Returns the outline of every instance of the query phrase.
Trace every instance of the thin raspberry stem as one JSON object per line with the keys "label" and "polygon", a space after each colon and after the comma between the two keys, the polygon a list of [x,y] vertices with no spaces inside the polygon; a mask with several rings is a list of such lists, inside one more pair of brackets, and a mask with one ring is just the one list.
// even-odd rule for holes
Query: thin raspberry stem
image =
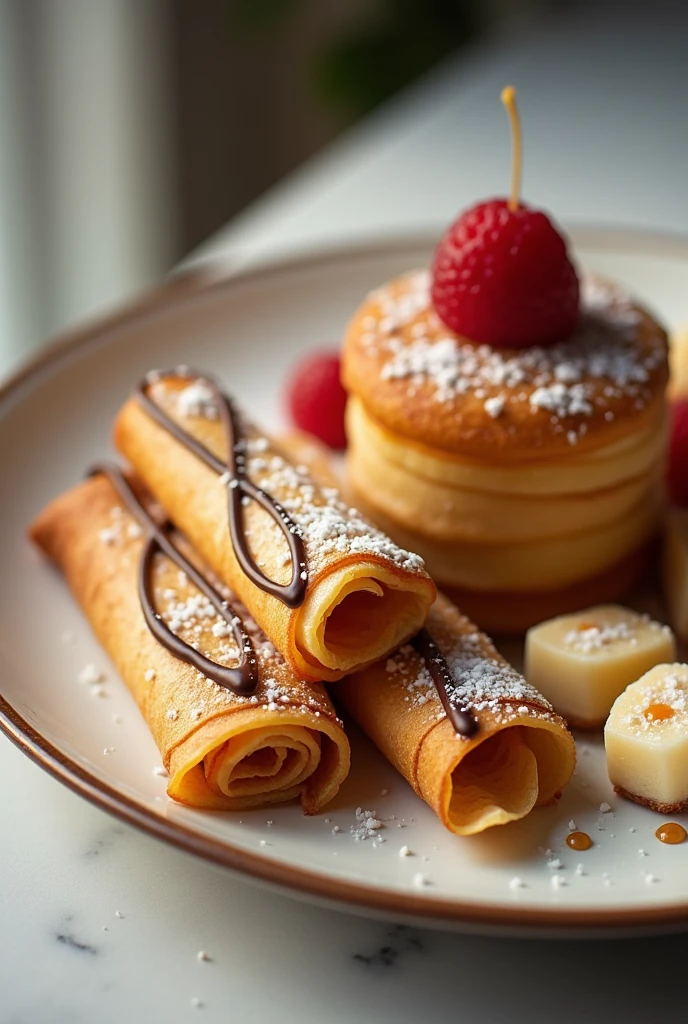
{"label": "thin raspberry stem", "polygon": [[508,203],[508,207],[511,212],[515,212],[519,207],[522,167],[522,134],[520,120],[516,100],[516,89],[512,86],[507,86],[502,90],[501,99],[506,109],[510,121],[512,140],[512,166],[511,191]]}

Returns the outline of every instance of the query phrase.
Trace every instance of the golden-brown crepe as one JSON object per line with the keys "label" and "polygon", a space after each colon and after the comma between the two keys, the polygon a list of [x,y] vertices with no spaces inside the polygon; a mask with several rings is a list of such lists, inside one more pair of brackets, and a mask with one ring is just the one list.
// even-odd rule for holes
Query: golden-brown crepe
{"label": "golden-brown crepe", "polygon": [[[575,745],[564,721],[535,689],[497,653],[490,640],[442,594],[430,611],[423,633],[439,648],[451,679],[447,683],[436,682],[415,640],[376,664],[345,679],[336,686],[335,697],[451,831],[466,836],[525,816],[534,806],[553,802],[570,779],[575,765]],[[336,481],[333,464],[325,449],[309,435],[293,433],[279,439],[294,459],[306,462],[322,486]],[[458,710],[464,735],[459,735],[443,704],[438,685],[442,688],[451,708]],[[468,722],[460,713],[467,712]]]}
{"label": "golden-brown crepe", "polygon": [[454,707],[475,717],[479,729],[467,739],[458,734],[447,715],[425,661],[412,644],[405,645],[388,658],[343,680],[337,687],[336,698],[451,832],[466,836],[524,817],[534,806],[553,802],[572,776],[576,758],[574,741],[564,722],[538,692],[496,652],[490,641],[441,594],[429,615],[426,628],[443,655],[455,683],[448,695]]}
{"label": "golden-brown crepe", "polygon": [[[280,505],[303,544],[305,566],[294,566],[282,525],[246,493],[242,499],[240,527],[254,565],[270,581],[284,588],[305,579],[303,599],[295,608],[251,579],[237,554],[236,536],[229,535],[228,488],[238,487],[237,472],[219,473],[231,458],[221,396],[208,380],[178,373],[150,377],[141,396],[134,396],[125,404],[116,421],[114,441],[144,483],[212,569],[235,592],[299,677],[333,681],[378,659],[419,631],[436,592],[419,556],[401,549],[341,501],[335,490],[317,487],[307,467],[295,464],[273,442],[242,417],[233,414],[240,433],[234,452],[247,479]],[[203,447],[201,457],[155,416],[145,398]]]}
{"label": "golden-brown crepe", "polygon": [[[305,813],[312,814],[333,798],[349,770],[350,753],[346,735],[322,685],[301,681],[239,605],[233,605],[242,618],[255,656],[256,691],[240,697],[170,652],[152,633],[144,618],[138,588],[138,572],[146,535],[107,476],[98,475],[51,502],[30,528],[33,540],[59,565],[98,637],[133,695],[150,728],[170,776],[167,793],[177,801],[197,807],[230,810],[257,807],[299,798]],[[171,632],[219,665],[233,666],[239,661],[239,651],[226,620],[168,556],[157,552],[152,563],[153,606]]]}

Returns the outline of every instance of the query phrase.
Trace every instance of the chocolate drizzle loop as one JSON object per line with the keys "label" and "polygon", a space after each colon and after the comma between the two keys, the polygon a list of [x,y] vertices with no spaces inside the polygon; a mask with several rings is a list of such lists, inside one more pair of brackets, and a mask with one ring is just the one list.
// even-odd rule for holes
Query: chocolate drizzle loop
{"label": "chocolate drizzle loop", "polygon": [[[299,528],[275,499],[253,483],[246,474],[246,441],[241,438],[236,412],[231,401],[211,378],[194,372],[185,367],[173,371],[155,372],[140,384],[134,394],[146,412],[192,453],[222,477],[226,476],[228,485],[229,531],[235,555],[244,573],[258,587],[291,608],[300,607],[305,600],[308,580],[304,543]],[[225,433],[228,454],[226,463],[213,454],[209,449],[186,431],[149,397],[147,390],[149,385],[168,377],[202,385],[210,391]],[[245,533],[243,497],[253,500],[264,509],[280,529],[288,544],[292,567],[292,580],[287,584],[278,584],[263,573],[251,555]]]}
{"label": "chocolate drizzle loop", "polygon": [[423,658],[432,678],[447,716],[457,733],[465,738],[471,738],[479,729],[479,724],[476,718],[470,712],[456,708],[449,696],[449,689],[455,689],[456,682],[445,659],[429,633],[426,629],[421,629],[411,642],[415,649]]}
{"label": "chocolate drizzle loop", "polygon": [[[109,463],[101,463],[91,469],[89,476],[101,474],[108,478],[128,510],[141,526],[147,535],[139,566],[139,596],[144,617],[153,636],[176,657],[190,664],[216,683],[240,696],[253,694],[258,686],[257,662],[250,638],[243,628],[240,619],[220,594],[184,556],[170,540],[166,532],[172,527],[170,523],[159,525],[146,510],[117,466]],[[239,651],[239,665],[231,668],[216,663],[185,642],[172,632],[156,611],[153,596],[152,569],[154,556],[161,551],[182,571],[188,576],[229,626]]]}

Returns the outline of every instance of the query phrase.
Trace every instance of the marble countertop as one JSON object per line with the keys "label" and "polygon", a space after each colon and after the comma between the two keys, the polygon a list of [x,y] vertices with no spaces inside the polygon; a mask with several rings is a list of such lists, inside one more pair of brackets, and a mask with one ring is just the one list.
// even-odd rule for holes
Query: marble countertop
{"label": "marble countertop", "polygon": [[631,1022],[664,1017],[684,999],[682,972],[688,950],[688,936],[605,942],[554,942],[466,937],[387,924],[321,908],[261,890],[123,825],[66,790],[6,741],[0,743],[2,867],[0,873],[0,1024],[110,1024],[116,1022],[261,1022],[277,1017],[283,1024],[377,1022],[417,1024],[418,1020],[508,1022],[553,1019],[559,1024],[618,1019]]}
{"label": "marble countertop", "polygon": [[[128,1021],[282,1021],[374,1022],[463,1021],[638,1021],[679,1011],[688,935],[590,944],[465,937],[401,927],[316,907],[262,890],[139,833],[102,813],[57,783],[1,737],[0,768],[0,1024],[89,1024]],[[375,116],[273,192],[199,252],[198,256],[248,262],[280,250],[362,235],[396,232],[440,223],[477,194],[503,189],[504,174],[494,169],[505,153],[505,131],[495,97],[506,77],[517,79],[527,111],[527,190],[564,217],[688,230],[685,182],[688,148],[685,120],[686,66],[683,37],[669,16],[643,26],[627,11],[621,21],[578,19],[564,31],[555,23],[505,43],[498,41],[447,67]],[[462,147],[467,125],[479,131],[481,147]],[[559,112],[538,128],[538,119],[554,110]]]}

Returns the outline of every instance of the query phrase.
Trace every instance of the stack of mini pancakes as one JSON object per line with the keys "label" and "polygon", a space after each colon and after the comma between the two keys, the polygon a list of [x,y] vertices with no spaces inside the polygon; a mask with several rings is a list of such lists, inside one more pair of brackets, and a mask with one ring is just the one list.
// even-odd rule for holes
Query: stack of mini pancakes
{"label": "stack of mini pancakes", "polygon": [[422,555],[439,586],[452,594],[463,610],[488,630],[518,632],[540,619],[590,603],[617,599],[637,578],[658,522],[666,425],[667,337],[660,325],[616,285],[591,276],[581,281],[581,320],[573,336],[548,348],[500,349],[474,344],[445,327],[432,308],[428,273],[414,271],[371,293],[348,327],[343,353],[343,377],[350,397],[347,412],[349,497],[399,542]]}

